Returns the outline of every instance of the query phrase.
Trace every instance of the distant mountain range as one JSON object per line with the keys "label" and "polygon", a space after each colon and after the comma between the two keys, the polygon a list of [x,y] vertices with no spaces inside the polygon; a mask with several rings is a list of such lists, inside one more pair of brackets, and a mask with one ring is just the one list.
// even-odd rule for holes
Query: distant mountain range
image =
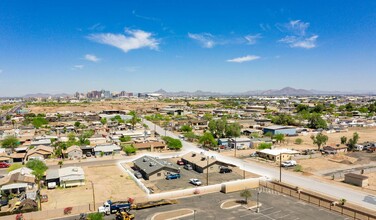
{"label": "distant mountain range", "polygon": [[[175,96],[200,97],[198,96],[206,97],[213,96],[211,97],[226,96],[298,96],[321,95],[376,95],[376,92],[368,91],[355,91],[351,92],[335,91],[327,91],[299,89],[294,88],[290,87],[286,87],[281,89],[261,90],[251,90],[244,92],[223,92],[225,93],[206,91],[199,90],[192,92],[182,91],[174,92],[170,92],[160,89],[151,93],[157,93],[169,97]],[[24,98],[32,98],[65,97],[72,96],[71,94],[63,93],[57,94],[39,93],[34,94],[28,94],[21,97]]]}
{"label": "distant mountain range", "polygon": [[59,94],[55,94],[41,93],[37,93],[35,94],[28,94],[21,97],[24,98],[45,98],[52,97],[56,98],[59,97],[63,97],[72,96],[69,94],[63,93]]}
{"label": "distant mountain range", "polygon": [[313,90],[297,89],[290,87],[286,87],[281,89],[267,90],[252,90],[244,92],[238,93],[235,92],[231,93],[222,93],[198,90],[194,92],[178,91],[180,92],[168,92],[162,89],[154,92],[155,93],[161,94],[165,96],[296,96],[319,95],[375,95],[375,92],[365,91],[346,92],[338,91],[325,91]]}

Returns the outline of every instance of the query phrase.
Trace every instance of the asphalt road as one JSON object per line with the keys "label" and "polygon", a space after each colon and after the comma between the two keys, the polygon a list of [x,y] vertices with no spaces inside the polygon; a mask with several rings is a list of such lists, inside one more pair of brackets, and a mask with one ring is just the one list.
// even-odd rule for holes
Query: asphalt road
{"label": "asphalt road", "polygon": [[[376,197],[368,193],[341,186],[319,181],[319,180],[313,178],[300,176],[291,172],[282,172],[282,182],[320,193],[339,199],[343,198],[350,202],[369,209],[374,210],[376,209]],[[245,161],[235,158],[221,155],[213,151],[206,151],[189,142],[183,141],[183,149],[181,153],[182,154],[192,151],[199,152],[203,152],[207,155],[216,157],[216,159],[233,164],[245,170],[265,177],[271,179],[279,179],[279,169],[274,167],[268,167],[258,164],[257,162]],[[158,134],[165,134],[165,130],[158,126],[155,127]],[[143,120],[145,124],[146,124],[152,129],[154,128],[154,124],[148,120]],[[167,130],[166,135],[174,138],[178,138],[177,135]]]}
{"label": "asphalt road", "polygon": [[[247,219],[270,220],[274,220],[278,219],[285,220],[313,220],[317,219],[334,220],[342,220],[347,218],[345,217],[330,211],[303,202],[287,196],[283,196],[271,191],[264,191],[259,194],[259,201],[261,205],[260,209],[260,213],[255,213],[256,209],[250,210],[240,206],[232,209],[224,209],[220,208],[221,204],[227,200],[232,199],[239,200],[243,200],[240,196],[239,192],[227,194],[217,193],[180,199],[177,204],[157,207],[140,210],[132,210],[131,213],[135,215],[135,219],[150,220],[157,213],[185,208],[195,210],[195,215],[184,217],[178,219],[185,220],[191,220],[195,219],[200,220],[205,219],[209,220],[220,219]],[[253,189],[251,201],[257,201],[257,191]],[[69,217],[59,218],[62,220],[73,220],[78,218],[78,216],[73,216]],[[115,215],[105,216],[105,219],[114,219]]]}

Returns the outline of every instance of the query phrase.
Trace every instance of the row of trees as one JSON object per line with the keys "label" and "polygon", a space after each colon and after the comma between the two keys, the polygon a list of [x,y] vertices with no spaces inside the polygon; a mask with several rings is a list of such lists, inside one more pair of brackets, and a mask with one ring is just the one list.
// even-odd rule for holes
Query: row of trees
{"label": "row of trees", "polygon": [[308,121],[307,127],[309,128],[316,129],[327,129],[328,127],[326,120],[322,118],[320,113],[316,113],[316,112],[311,113],[307,111],[301,111],[303,112],[299,112],[296,116],[291,116],[293,115],[283,113],[275,116],[269,115],[268,118],[270,118],[274,124],[283,125],[288,125],[299,126],[303,125],[303,121],[306,120]]}
{"label": "row of trees", "polygon": [[[360,137],[358,133],[356,132],[354,132],[352,138],[348,139],[347,138],[346,136],[342,136],[340,139],[341,144],[345,144],[348,146],[349,150],[353,150],[358,142]],[[326,144],[328,140],[328,136],[324,134],[320,133],[319,132],[316,136],[314,135],[311,136],[311,138],[314,144],[318,146],[318,150],[320,150],[322,146]]]}

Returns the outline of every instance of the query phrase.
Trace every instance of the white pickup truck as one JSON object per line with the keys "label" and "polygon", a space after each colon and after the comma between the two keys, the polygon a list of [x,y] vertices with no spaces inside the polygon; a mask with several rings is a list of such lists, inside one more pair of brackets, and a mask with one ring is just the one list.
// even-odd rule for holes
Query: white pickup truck
{"label": "white pickup truck", "polygon": [[298,165],[297,164],[297,162],[293,160],[287,160],[289,161],[285,161],[281,163],[281,166],[284,167],[290,167]]}

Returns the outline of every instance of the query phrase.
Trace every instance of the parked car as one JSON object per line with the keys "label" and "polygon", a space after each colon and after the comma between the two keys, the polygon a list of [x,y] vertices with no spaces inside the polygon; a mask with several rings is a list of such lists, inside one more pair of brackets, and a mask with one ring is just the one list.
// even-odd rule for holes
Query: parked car
{"label": "parked car", "polygon": [[47,189],[55,189],[57,187],[56,182],[48,182],[47,187]]}
{"label": "parked car", "polygon": [[142,178],[142,174],[140,172],[136,171],[134,173],[135,177],[139,179]]}
{"label": "parked car", "polygon": [[258,157],[258,154],[255,152],[250,155],[252,157]]}
{"label": "parked car", "polygon": [[178,160],[177,163],[179,165],[185,165],[183,161],[182,160]]}
{"label": "parked car", "polygon": [[169,180],[174,179],[178,179],[182,176],[178,173],[168,173],[170,174],[166,175],[166,179]]}
{"label": "parked car", "polygon": [[42,203],[47,202],[48,202],[48,195],[44,195],[46,194],[42,195],[41,196],[41,201]]}
{"label": "parked car", "polygon": [[190,183],[194,185],[199,186],[202,184],[200,180],[198,179],[190,179]]}
{"label": "parked car", "polygon": [[297,164],[297,162],[293,160],[287,160],[289,161],[285,161],[281,163],[281,166],[284,167],[290,167],[298,165]]}
{"label": "parked car", "polygon": [[228,167],[220,167],[220,171],[218,172],[223,173],[231,173],[232,171],[232,169]]}
{"label": "parked car", "polygon": [[0,162],[0,168],[7,168],[11,165],[5,162]]}
{"label": "parked car", "polygon": [[92,153],[88,152],[86,153],[86,157],[91,157],[92,155]]}
{"label": "parked car", "polygon": [[1,207],[4,206],[8,205],[8,199],[6,198],[2,198],[0,201],[0,205]]}
{"label": "parked car", "polygon": [[192,166],[189,164],[185,164],[184,167],[186,170],[193,170]]}

